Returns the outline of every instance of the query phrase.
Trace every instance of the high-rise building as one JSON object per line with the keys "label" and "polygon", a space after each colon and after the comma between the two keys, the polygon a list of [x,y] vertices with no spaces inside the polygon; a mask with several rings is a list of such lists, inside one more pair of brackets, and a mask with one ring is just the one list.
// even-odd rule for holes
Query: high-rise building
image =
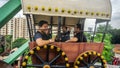
{"label": "high-rise building", "polygon": [[27,28],[27,23],[26,18],[22,17],[24,18],[14,18],[12,19],[5,25],[0,29],[0,35],[13,35],[13,41],[18,38],[22,38],[21,37],[28,39],[28,34],[29,36]]}
{"label": "high-rise building", "polygon": [[7,35],[7,28],[6,30],[7,25],[3,26],[0,30],[0,35]]}
{"label": "high-rise building", "polygon": [[27,23],[25,18],[16,18],[12,21],[14,21],[13,28],[13,40],[14,40],[21,37],[28,39],[28,32],[27,27]]}

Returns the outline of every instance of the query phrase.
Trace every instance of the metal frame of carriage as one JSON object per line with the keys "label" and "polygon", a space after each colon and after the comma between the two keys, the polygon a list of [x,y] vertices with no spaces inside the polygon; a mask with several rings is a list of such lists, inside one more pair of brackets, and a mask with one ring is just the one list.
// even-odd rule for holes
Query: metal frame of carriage
{"label": "metal frame of carriage", "polygon": [[[110,0],[99,0],[101,1],[93,0],[89,1],[85,0],[75,0],[77,1],[69,0],[33,0],[22,0],[22,3],[23,13],[26,15],[28,28],[29,32],[30,41],[29,46],[29,52],[27,55],[26,54],[22,63],[22,67],[29,67],[48,68],[105,68],[107,67],[106,63],[107,63],[104,58],[101,54],[104,47],[103,41],[104,41],[105,34],[106,32],[103,32],[103,37],[101,41],[101,43],[94,43],[94,36],[96,32],[96,27],[98,23],[103,22],[107,22],[106,25],[105,31],[107,30],[107,27],[109,22],[111,18],[111,14],[112,10]],[[58,26],[58,35],[60,39],[60,34],[61,30],[60,29],[61,25],[67,25],[71,26],[76,24],[77,23],[83,24],[82,25],[82,31],[84,27],[84,22],[86,18],[92,18],[96,19],[95,26],[93,34],[92,40],[90,43],[86,42],[76,43],[58,42],[41,46],[37,46],[37,45],[33,40],[33,36],[36,31],[35,25],[41,20],[46,20],[49,22],[51,30],[51,34],[53,26],[59,25]],[[32,64],[28,64],[27,62],[29,57],[31,57],[32,61]],[[99,64],[96,63],[99,62]],[[95,7],[96,6],[98,7]]]}

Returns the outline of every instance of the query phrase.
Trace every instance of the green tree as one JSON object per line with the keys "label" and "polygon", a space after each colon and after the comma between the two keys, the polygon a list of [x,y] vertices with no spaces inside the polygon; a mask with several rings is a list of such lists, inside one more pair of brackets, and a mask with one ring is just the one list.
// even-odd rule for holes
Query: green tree
{"label": "green tree", "polygon": [[111,44],[111,39],[112,35],[110,34],[106,34],[104,41],[104,46],[103,53],[102,53],[105,58],[108,62],[111,62],[112,60],[112,56],[114,55],[112,51],[114,47],[112,43]]}
{"label": "green tree", "polygon": [[18,47],[18,48],[23,44],[28,41],[24,38],[19,38],[15,40],[12,44],[12,48]]}
{"label": "green tree", "polygon": [[[98,33],[99,32],[103,32],[105,29],[106,25],[99,25],[97,28]],[[109,23],[107,29],[108,32],[113,29],[111,25]]]}
{"label": "green tree", "polygon": [[114,44],[120,44],[120,29],[113,29],[110,31],[108,32],[112,35],[111,39],[111,43]]}
{"label": "green tree", "polygon": [[12,35],[6,35],[5,38],[5,48],[6,50],[10,50],[12,41]]}
{"label": "green tree", "polygon": [[5,40],[5,36],[1,35],[0,36],[0,53],[4,52]]}
{"label": "green tree", "polygon": [[10,45],[11,45],[12,37],[12,35],[7,35],[5,36],[6,42]]}
{"label": "green tree", "polygon": [[[104,39],[104,43],[103,41],[104,45],[104,48],[102,54],[108,62],[111,62],[112,60],[112,56],[115,54],[112,53],[112,49],[115,47],[111,44],[111,40],[110,42],[112,35],[110,34],[106,34],[105,38]],[[94,42],[101,42],[103,35],[102,33],[96,33],[95,37],[94,38]],[[91,37],[91,35],[88,34],[86,35]]]}
{"label": "green tree", "polygon": [[6,35],[2,37],[4,38],[3,42],[0,42],[0,44],[2,44],[1,48],[2,47],[1,49],[0,47],[0,52],[2,50],[3,53],[5,49],[6,50],[10,50],[12,39],[12,35]]}

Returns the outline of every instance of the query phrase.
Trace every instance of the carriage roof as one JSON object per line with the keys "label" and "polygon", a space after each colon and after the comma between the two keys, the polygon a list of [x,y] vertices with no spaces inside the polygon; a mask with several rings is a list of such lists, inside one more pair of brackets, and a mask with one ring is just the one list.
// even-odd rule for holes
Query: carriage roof
{"label": "carriage roof", "polygon": [[79,18],[89,18],[103,20],[110,20],[111,18],[112,9],[110,0],[22,0],[22,6],[24,15],[25,14],[33,14],[35,21],[35,22],[39,22],[39,21],[44,19],[48,21],[50,21],[50,17],[53,16],[54,18],[53,22],[56,23],[57,20],[59,16],[64,17],[66,17],[66,22],[70,22],[67,24],[71,24],[72,25],[76,23],[74,22],[79,20]]}

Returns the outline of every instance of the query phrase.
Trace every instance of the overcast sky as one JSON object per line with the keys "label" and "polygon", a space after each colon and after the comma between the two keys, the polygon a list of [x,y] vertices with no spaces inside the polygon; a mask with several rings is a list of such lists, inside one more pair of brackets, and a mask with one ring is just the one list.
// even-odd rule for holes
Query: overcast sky
{"label": "overcast sky", "polygon": [[120,0],[111,0],[112,4],[112,18],[110,24],[114,27],[120,28]]}
{"label": "overcast sky", "polygon": [[[110,24],[115,28],[120,28],[120,0],[111,0],[112,6],[112,18]],[[4,5],[4,3],[5,3],[10,0],[0,0],[0,7]],[[23,18],[22,11],[21,11],[14,17],[21,17],[22,16]]]}

